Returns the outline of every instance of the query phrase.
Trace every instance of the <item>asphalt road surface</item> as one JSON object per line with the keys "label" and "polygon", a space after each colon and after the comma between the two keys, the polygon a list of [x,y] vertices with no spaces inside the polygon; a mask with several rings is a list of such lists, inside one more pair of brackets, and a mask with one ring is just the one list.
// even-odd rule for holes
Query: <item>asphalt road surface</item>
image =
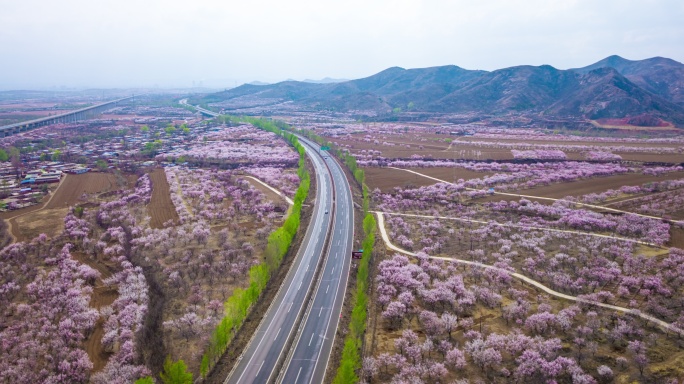
{"label": "asphalt road surface", "polygon": [[[342,169],[334,158],[319,150],[317,144],[300,137],[300,141],[304,146],[313,164],[317,177],[317,190],[313,215],[302,244],[290,271],[252,339],[225,383],[268,383],[277,379],[284,383],[321,383],[324,378],[339,321],[349,274],[353,244],[354,211],[350,187]],[[313,281],[315,269],[322,257],[325,257],[323,269],[318,281]],[[283,375],[279,379],[276,368],[281,358],[287,358]],[[298,336],[289,351],[284,350],[288,339],[294,334]],[[309,289],[315,289],[310,308],[305,300]],[[201,112],[214,116],[220,114],[197,107]],[[301,322],[297,324],[298,315],[309,308]],[[332,231],[327,249],[324,249],[328,231]],[[188,100],[182,100],[180,104],[186,104]]]}
{"label": "asphalt road surface", "polygon": [[279,373],[275,371],[277,363],[288,354],[285,348],[287,340],[298,330],[296,322],[300,312],[306,310],[306,294],[314,285],[313,277],[316,267],[324,252],[326,236],[332,225],[333,211],[333,193],[330,172],[323,161],[329,161],[320,156],[315,149],[305,145],[307,153],[312,161],[317,177],[317,186],[313,215],[302,244],[293,265],[276,297],[266,313],[254,336],[230,376],[226,379],[224,383],[265,383],[274,381]]}
{"label": "asphalt road surface", "polygon": [[[332,157],[325,154],[325,160],[332,174],[335,191],[335,214],[329,251],[313,299],[313,304],[301,323],[302,330],[294,344],[283,375],[281,382],[290,384],[311,383],[322,383],[324,378],[340,316],[350,269],[353,241],[354,215],[352,198],[349,184],[340,166]],[[300,138],[300,142],[305,142],[312,146],[316,144]]]}

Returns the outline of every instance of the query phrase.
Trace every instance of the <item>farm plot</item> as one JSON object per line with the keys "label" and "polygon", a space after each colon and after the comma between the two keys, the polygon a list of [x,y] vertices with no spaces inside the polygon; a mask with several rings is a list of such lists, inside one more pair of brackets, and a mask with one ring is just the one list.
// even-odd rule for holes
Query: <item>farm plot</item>
{"label": "farm plot", "polygon": [[163,170],[169,185],[169,195],[178,216],[178,225],[146,229],[133,242],[133,254],[163,268],[163,272],[156,276],[168,298],[165,308],[161,315],[163,322],[162,334],[164,339],[169,341],[168,348],[171,355],[186,361],[190,370],[199,374],[199,357],[207,346],[208,340],[205,336],[209,334],[223,316],[223,303],[236,288],[246,288],[246,275],[252,265],[263,260],[263,253],[268,236],[281,222],[286,206],[281,197],[276,195],[277,201],[272,201],[258,189],[254,187],[237,171],[214,171],[176,167],[168,167]]}
{"label": "farm plot", "polygon": [[156,169],[150,173],[150,177],[152,184],[152,194],[150,202],[147,208],[150,216],[150,227],[157,229],[162,228],[165,222],[178,223],[179,219],[174,203],[171,200],[168,182],[165,173],[163,169]]}
{"label": "farm plot", "polygon": [[52,195],[47,197],[47,201],[35,206],[20,210],[4,212],[2,218],[8,221],[14,238],[19,241],[28,241],[42,233],[52,237],[61,233],[64,227],[64,219],[70,207],[101,201],[100,194],[114,191],[126,187],[129,182],[126,178],[117,178],[114,174],[104,173],[88,173],[79,175],[66,175]]}
{"label": "farm plot", "polygon": [[63,208],[77,205],[77,204],[93,200],[99,194],[116,190],[126,186],[125,182],[119,181],[115,175],[110,173],[100,173],[93,172],[84,174],[74,175],[70,174],[66,175],[60,187],[50,201],[45,207],[47,209]]}
{"label": "farm plot", "polygon": [[[79,262],[90,267],[99,272],[99,276],[95,278],[93,285],[93,292],[90,301],[90,306],[99,310],[114,303],[118,296],[117,288],[105,284],[105,279],[111,278],[114,273],[118,272],[119,267],[111,263],[106,263],[103,261],[96,261],[82,253],[74,252],[71,256]],[[84,346],[85,350],[93,364],[92,374],[101,371],[105,366],[111,353],[106,351],[102,344],[102,339],[104,335],[104,324],[103,319],[99,319],[95,324],[94,330],[89,334],[84,342]]]}
{"label": "farm plot", "polygon": [[415,124],[369,124],[365,125],[349,124],[340,129],[318,132],[332,140],[339,148],[347,150],[359,160],[386,159],[406,159],[419,158],[441,160],[512,160],[516,157],[511,150],[554,150],[563,152],[563,159],[578,161],[592,158],[591,152],[605,152],[627,161],[678,163],[684,162],[684,142],[678,138],[668,138],[647,140],[631,138],[583,138],[575,136],[560,135],[532,129],[498,129],[472,125],[458,126],[428,126]]}
{"label": "farm plot", "polygon": [[[509,158],[520,157],[520,162],[454,161],[433,151],[427,156],[427,135],[399,140],[386,132],[374,134],[366,132],[336,136],[331,140],[355,156],[366,172],[366,182],[372,191],[371,209],[382,213],[390,242],[405,254],[383,250],[376,265],[361,379],[367,382],[598,382],[665,381],[683,376],[684,349],[675,332],[684,333],[684,268],[684,251],[670,246],[682,243],[682,229],[667,219],[680,217],[667,205],[684,203],[683,172],[674,165],[643,165],[654,156],[674,162],[682,155],[682,140],[640,141],[636,139],[586,140],[563,137],[553,142],[542,139],[532,142],[503,133],[488,132],[486,136],[458,139],[482,151],[508,151]],[[489,195],[487,189],[570,201],[541,200],[543,204],[519,196]],[[648,217],[578,205],[573,202],[602,205],[654,217]],[[403,152],[400,159],[388,160],[394,150]],[[461,142],[452,142],[448,150],[457,150]],[[460,180],[455,177],[461,171],[471,172]],[[548,289],[544,292],[529,280]],[[567,161],[587,158],[590,162]],[[634,158],[638,163],[620,161]]]}
{"label": "farm plot", "polygon": [[23,215],[11,220],[12,232],[17,241],[29,241],[43,233],[52,238],[62,232],[64,228],[64,219],[69,211],[68,208],[43,209],[33,212],[27,215]]}
{"label": "farm plot", "polygon": [[412,259],[399,255],[386,255],[379,265],[372,315],[377,325],[367,338],[368,351],[360,376],[367,381],[388,382],[394,380],[430,382],[445,382],[481,380],[485,382],[542,382],[548,380],[575,382],[604,382],[608,376],[619,382],[654,377],[662,379],[683,374],[679,362],[684,355],[676,340],[628,316],[621,316],[600,308],[568,303],[543,294],[503,274],[490,273],[485,270],[422,257]]}
{"label": "farm plot", "polygon": [[[258,181],[254,179],[250,178],[245,179],[250,185],[250,186],[258,190],[265,195],[268,200],[275,202],[285,201],[283,196],[280,195]],[[282,206],[279,208],[282,210]]]}

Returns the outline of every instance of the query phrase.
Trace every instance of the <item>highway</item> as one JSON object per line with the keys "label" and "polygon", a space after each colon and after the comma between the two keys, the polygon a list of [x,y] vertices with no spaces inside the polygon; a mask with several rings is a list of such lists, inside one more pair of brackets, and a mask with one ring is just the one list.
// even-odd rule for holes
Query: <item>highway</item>
{"label": "highway", "polygon": [[179,104],[183,105],[187,105],[192,107],[194,108],[201,113],[205,115],[213,117],[217,117],[221,115],[220,114],[203,108],[198,105],[192,105],[187,103],[188,99],[181,99],[180,101],[179,99]]}
{"label": "highway", "polygon": [[[335,214],[329,250],[311,306],[302,323],[300,332],[285,365],[285,371],[279,382],[291,384],[308,383],[323,383],[339,320],[350,270],[354,228],[354,212],[350,187],[345,175],[340,166],[332,157],[326,155],[325,159],[332,174],[335,190]],[[316,144],[300,137],[299,141],[315,147]]]}
{"label": "highway", "polygon": [[[353,244],[354,212],[350,187],[341,166],[328,154],[321,155],[317,144],[299,136],[300,141],[314,166],[317,184],[313,215],[293,265],[256,331],[234,368],[224,382],[228,384],[281,382],[290,384],[323,382],[341,313],[349,274]],[[194,106],[204,114],[216,117],[220,114]],[[314,276],[320,261],[324,263],[316,282]],[[315,293],[307,300],[307,295],[313,288]],[[291,347],[285,350],[292,338],[294,342]],[[282,372],[277,369],[284,360]],[[326,239],[329,232],[329,241],[326,248]],[[187,100],[181,100],[180,104],[187,104]]]}
{"label": "highway", "polygon": [[225,383],[261,383],[272,382],[278,374],[275,369],[281,359],[285,359],[287,342],[294,335],[300,315],[305,309],[306,297],[314,282],[313,278],[319,260],[324,251],[325,239],[330,227],[333,215],[332,194],[332,186],[330,175],[322,157],[312,148],[305,146],[308,155],[312,161],[316,174],[316,196],[313,213],[302,244],[291,269],[253,337]]}
{"label": "highway", "polygon": [[17,123],[0,127],[0,137],[4,137],[4,136],[56,123],[77,121],[82,120],[88,117],[89,113],[95,113],[109,109],[111,105],[115,105],[123,101],[133,98],[135,96],[130,96],[115,100],[98,104],[81,109],[69,111],[64,113]]}

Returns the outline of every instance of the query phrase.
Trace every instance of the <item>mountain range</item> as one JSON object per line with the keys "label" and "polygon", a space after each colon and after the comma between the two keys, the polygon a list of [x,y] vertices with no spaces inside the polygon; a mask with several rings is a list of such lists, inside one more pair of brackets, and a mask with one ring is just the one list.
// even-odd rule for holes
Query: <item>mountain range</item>
{"label": "mountain range", "polygon": [[194,101],[205,103],[215,103],[228,110],[260,105],[275,105],[286,102],[304,109],[341,111],[372,110],[382,113],[399,112],[474,113],[492,115],[520,114],[550,117],[569,117],[590,119],[613,118],[621,119],[638,117],[636,125],[648,125],[663,121],[684,127],[684,64],[667,58],[657,57],[641,60],[628,60],[618,56],[611,56],[585,67],[563,70],[547,65],[537,66],[522,65],[492,71],[468,70],[452,65],[417,69],[389,68],[367,78],[331,83],[316,83],[288,81],[267,85],[246,84],[226,91],[207,95]]}

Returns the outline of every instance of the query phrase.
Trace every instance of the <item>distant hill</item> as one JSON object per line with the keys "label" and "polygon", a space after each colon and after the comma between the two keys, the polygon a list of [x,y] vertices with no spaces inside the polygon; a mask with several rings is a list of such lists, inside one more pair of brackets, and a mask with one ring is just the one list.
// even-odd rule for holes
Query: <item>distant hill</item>
{"label": "distant hill", "polygon": [[305,108],[342,111],[357,110],[374,110],[384,114],[396,108],[419,112],[506,114],[515,113],[542,116],[577,117],[592,119],[646,116],[642,121],[655,121],[661,119],[684,127],[684,65],[673,60],[659,57],[634,62],[614,55],[581,69],[560,70],[548,65],[536,66],[519,66],[490,71],[467,70],[453,65],[416,69],[390,68],[365,78],[341,82],[319,83],[288,81],[267,85],[245,85],[222,92],[206,95],[200,102],[217,103],[228,110],[261,105],[275,105],[286,102]]}
{"label": "distant hill", "polygon": [[348,81],[347,79],[335,79],[327,77],[324,78],[319,80],[306,79],[302,82],[313,83],[327,84],[330,83],[338,83]]}
{"label": "distant hill", "polygon": [[586,73],[592,70],[604,67],[608,67],[613,68],[635,84],[650,92],[658,95],[677,104],[684,105],[684,64],[678,62],[667,58],[657,57],[636,61],[628,60],[616,55],[613,55],[594,64],[581,68],[573,69],[580,73]]}

